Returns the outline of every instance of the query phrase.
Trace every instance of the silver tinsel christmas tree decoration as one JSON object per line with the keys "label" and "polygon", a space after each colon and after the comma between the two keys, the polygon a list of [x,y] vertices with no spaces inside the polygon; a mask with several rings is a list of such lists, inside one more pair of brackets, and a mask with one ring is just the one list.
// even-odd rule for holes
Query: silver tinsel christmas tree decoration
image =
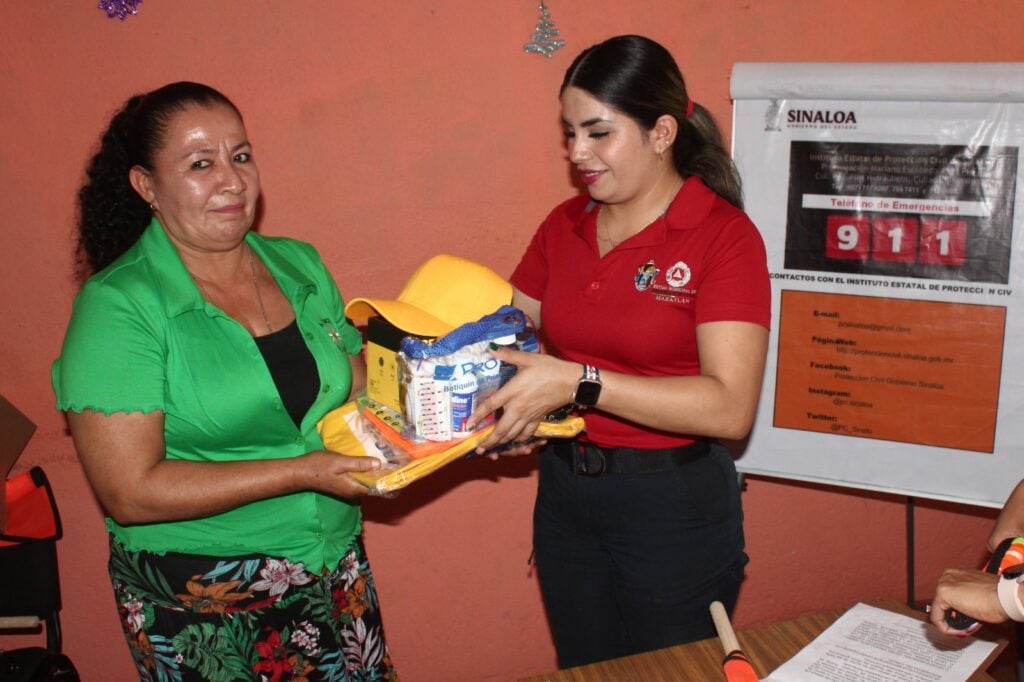
{"label": "silver tinsel christmas tree decoration", "polygon": [[543,0],[539,5],[540,17],[529,42],[524,45],[524,51],[538,53],[550,59],[554,52],[564,46],[564,41],[558,38],[559,32],[550,18],[550,13]]}

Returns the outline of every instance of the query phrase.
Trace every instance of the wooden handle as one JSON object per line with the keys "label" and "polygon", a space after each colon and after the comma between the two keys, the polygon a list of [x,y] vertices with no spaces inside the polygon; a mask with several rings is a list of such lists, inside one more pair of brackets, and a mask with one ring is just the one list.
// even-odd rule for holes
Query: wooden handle
{"label": "wooden handle", "polygon": [[739,644],[725,608],[721,602],[717,601],[711,603],[710,608],[710,612],[716,629],[726,655],[734,651],[740,650]]}

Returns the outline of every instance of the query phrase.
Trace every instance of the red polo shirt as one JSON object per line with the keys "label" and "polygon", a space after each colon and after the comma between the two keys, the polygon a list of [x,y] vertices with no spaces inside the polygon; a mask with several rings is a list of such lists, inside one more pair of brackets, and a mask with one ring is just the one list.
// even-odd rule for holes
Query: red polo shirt
{"label": "red polo shirt", "polygon": [[[770,286],[763,239],[747,216],[706,187],[699,178],[688,178],[665,215],[600,258],[596,236],[596,219],[600,206],[585,195],[572,198],[554,209],[540,227],[510,280],[517,289],[542,303],[540,322],[548,352],[571,361],[591,364],[605,370],[644,376],[697,375],[700,371],[696,340],[696,324],[715,321],[745,321],[770,326]],[[648,428],[596,410],[586,415],[586,439],[604,446],[663,448],[692,442],[692,437]]]}

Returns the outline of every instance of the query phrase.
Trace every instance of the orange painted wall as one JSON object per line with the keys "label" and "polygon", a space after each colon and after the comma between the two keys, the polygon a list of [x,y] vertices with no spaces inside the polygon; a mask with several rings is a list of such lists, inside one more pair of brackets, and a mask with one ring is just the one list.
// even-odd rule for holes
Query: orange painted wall
{"label": "orange painted wall", "polygon": [[[713,111],[729,130],[729,71],[736,61],[1024,61],[1024,5],[1016,1],[766,0],[549,0],[550,10],[568,45],[551,59],[521,51],[538,18],[538,1],[401,0],[300,2],[261,0],[147,0],[128,21],[107,20],[93,0],[5,3],[0,6],[0,136],[0,390],[40,426],[16,469],[44,465],[59,496],[67,534],[60,544],[66,649],[87,680],[130,679],[133,671],[119,631],[105,573],[105,540],[101,514],[87,487],[49,389],[49,365],[58,352],[75,288],[71,260],[74,196],[88,155],[111,111],[130,94],[178,79],[202,80],[223,89],[244,111],[264,179],[263,233],[295,236],[317,244],[345,295],[393,295],[417,263],[437,251],[469,256],[508,274],[548,208],[574,192],[561,144],[556,93],[564,69],[578,50],[614,33],[641,32],[664,42],[679,59],[694,97]],[[528,555],[535,470],[528,460],[458,462],[389,500],[368,500],[366,534],[395,659],[406,682],[505,679],[553,668],[553,653]],[[762,479],[750,480],[745,500],[751,562],[735,620],[740,626],[883,595],[901,597],[905,592],[904,506],[901,498]],[[926,597],[943,565],[979,563],[993,512],[923,501],[918,508],[917,596]],[[0,635],[0,648],[40,643],[39,635]]]}

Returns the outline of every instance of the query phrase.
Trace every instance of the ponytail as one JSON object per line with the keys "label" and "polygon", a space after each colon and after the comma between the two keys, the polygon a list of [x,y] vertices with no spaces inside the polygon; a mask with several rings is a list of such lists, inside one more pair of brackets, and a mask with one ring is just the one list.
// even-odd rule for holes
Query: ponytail
{"label": "ponytail", "polygon": [[712,190],[735,207],[743,209],[742,183],[739,174],[731,157],[727,151],[719,128],[708,110],[699,104],[694,103],[692,113],[688,118],[676,119],[679,123],[677,135],[673,147],[673,161],[677,171],[684,178],[692,176],[698,177]]}
{"label": "ponytail", "polygon": [[136,242],[152,218],[152,211],[129,183],[129,171],[134,164],[129,149],[133,115],[143,97],[136,94],[113,117],[100,142],[100,147],[87,166],[87,180],[78,193],[79,214],[77,255],[90,272],[97,272],[104,268]]}

